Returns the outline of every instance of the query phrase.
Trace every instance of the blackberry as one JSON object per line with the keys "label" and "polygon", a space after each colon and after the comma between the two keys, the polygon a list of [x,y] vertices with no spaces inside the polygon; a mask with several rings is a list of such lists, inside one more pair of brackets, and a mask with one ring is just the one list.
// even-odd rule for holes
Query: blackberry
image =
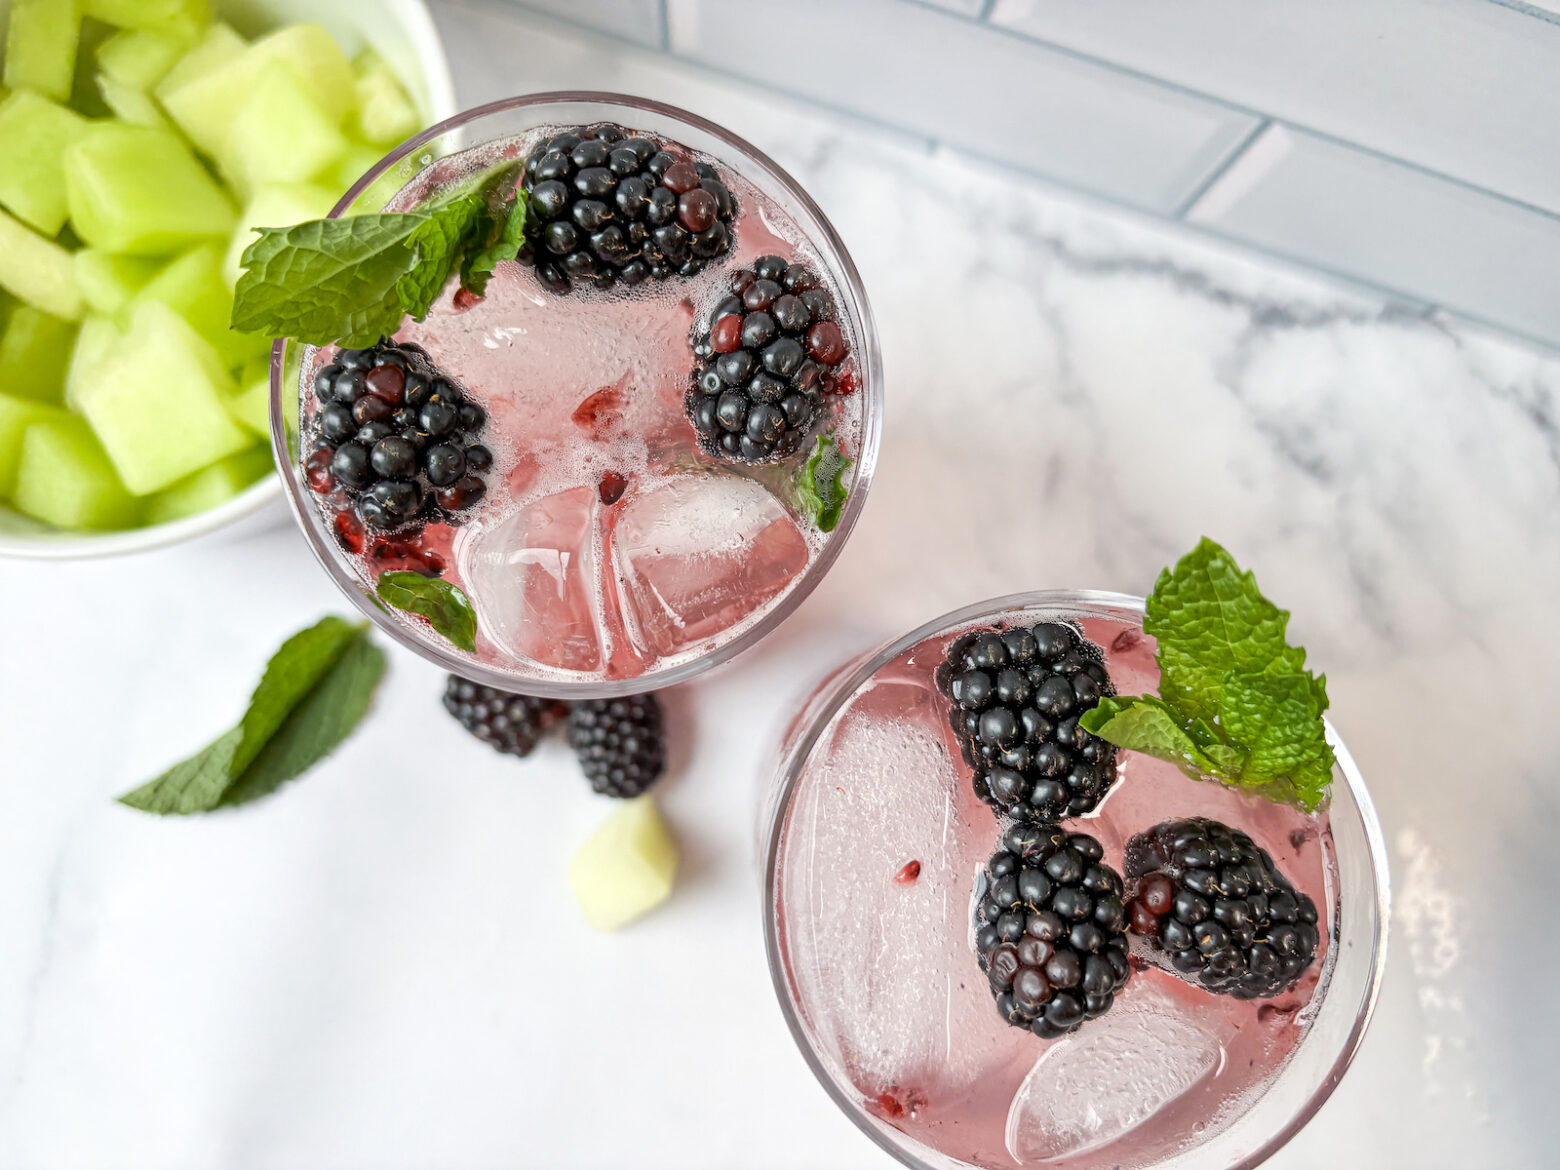
{"label": "blackberry", "polygon": [[973,786],[978,797],[999,812],[1027,822],[1052,823],[1094,810],[1117,777],[1115,748],[1078,728],[1079,717],[1115,691],[1103,666],[1101,651],[1068,625],[1044,621],[1030,628],[972,630],[954,641],[937,673],[939,687],[953,702],[950,722],[974,771]]}
{"label": "blackberry", "polygon": [[711,455],[743,463],[765,463],[794,452],[817,422],[823,408],[824,394],[834,388],[835,373],[848,352],[832,297],[809,267],[764,255],[750,268],[733,273],[729,294],[717,304],[693,345],[699,361],[684,406],[705,450]]}
{"label": "blackberry", "polygon": [[1163,823],[1128,840],[1125,853],[1126,871],[1134,885],[1128,911],[1132,930],[1153,940],[1165,953],[1172,968],[1214,992],[1245,999],[1275,996],[1293,984],[1314,960],[1319,941],[1317,908],[1311,898],[1298,892],[1247,834],[1210,819],[1198,817]]}
{"label": "blackberry", "polygon": [[568,717],[568,740],[595,792],[628,799],[644,792],[663,774],[665,763],[664,721],[661,705],[652,693],[613,699],[587,700],[575,704]]}
{"label": "blackberry", "polygon": [[1131,974],[1122,878],[1103,861],[1103,846],[1092,836],[1019,823],[1004,832],[1002,849],[993,855],[981,878],[975,919],[977,952],[999,1010],[1010,1024],[1029,1029],[1042,1038],[1056,1038],[1107,1012]]}
{"label": "blackberry", "polygon": [[556,133],[532,150],[526,159],[523,180],[533,214],[526,227],[528,242],[518,259],[535,267],[540,281],[555,293],[566,293],[577,283],[605,288],[620,282],[631,287],[647,280],[692,275],[731,250],[736,202],[713,165],[690,160],[684,148],[605,123]]}
{"label": "blackberry", "polygon": [[482,497],[486,484],[478,473],[491,466],[491,453],[474,440],[485,425],[485,412],[434,368],[422,348],[383,341],[367,349],[343,349],[314,376],[314,392],[320,407],[314,417],[315,449],[305,461],[306,478],[314,492],[327,495],[338,488],[353,502],[363,523],[378,530],[393,530],[432,520],[460,523],[460,513]]}
{"label": "blackberry", "polygon": [[544,735],[568,716],[568,706],[561,701],[511,693],[476,684],[454,675],[449,675],[443,701],[446,710],[472,734],[499,752],[524,757],[530,754]]}

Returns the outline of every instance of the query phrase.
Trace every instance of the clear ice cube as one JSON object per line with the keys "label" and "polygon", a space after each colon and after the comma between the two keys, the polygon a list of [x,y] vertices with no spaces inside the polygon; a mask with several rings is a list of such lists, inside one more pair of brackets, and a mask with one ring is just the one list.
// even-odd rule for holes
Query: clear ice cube
{"label": "clear ice cube", "polygon": [[478,617],[479,628],[487,638],[518,657],[560,669],[585,672],[600,670],[603,654],[596,611],[595,528],[596,489],[583,486],[543,498],[469,535],[461,553],[461,571]]}
{"label": "clear ice cube", "polygon": [[622,589],[625,622],[641,649],[660,656],[676,654],[731,627],[778,596],[806,567],[810,551],[799,530],[779,502],[760,484],[731,475],[686,474],[655,480],[622,501],[610,537],[612,560]]}
{"label": "clear ice cube", "polygon": [[1218,1038],[1200,1025],[1187,1010],[1157,988],[1139,986],[1127,988],[1110,1012],[1050,1046],[1032,1068],[1015,1095],[1008,1116],[1006,1138],[1009,1153],[1022,1164],[1041,1163],[1098,1149],[1144,1123],[1218,1070],[1224,1053]]}

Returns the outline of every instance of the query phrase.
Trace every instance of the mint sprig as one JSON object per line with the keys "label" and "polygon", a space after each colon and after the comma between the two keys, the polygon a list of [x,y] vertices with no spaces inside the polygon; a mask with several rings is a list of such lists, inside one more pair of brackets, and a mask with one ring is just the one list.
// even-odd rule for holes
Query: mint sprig
{"label": "mint sprig", "polygon": [[470,601],[459,587],[441,578],[431,578],[412,571],[385,571],[378,577],[375,594],[383,601],[394,608],[426,618],[434,629],[458,648],[470,652],[475,651],[476,616]]}
{"label": "mint sprig", "polygon": [[467,289],[480,296],[497,263],[514,259],[523,243],[529,207],[527,194],[519,185],[519,163],[506,163],[421,209],[314,221],[283,228],[264,228],[242,256],[243,271],[235,291],[231,325],[238,330],[322,345],[337,341],[350,346],[366,346],[396,332],[405,316],[422,319],[455,273]]}
{"label": "mint sprig", "polygon": [[290,637],[271,658],[239,724],[198,752],[153,780],[118,798],[125,805],[160,815],[184,815],[244,804],[270,793],[287,781],[300,775],[336,748],[355,728],[365,714],[385,668],[385,654],[368,639],[368,625],[330,617]]}
{"label": "mint sprig", "polygon": [[1193,777],[1214,779],[1311,812],[1320,807],[1328,793],[1334,761],[1321,718],[1328,705],[1325,678],[1305,670],[1305,651],[1286,642],[1288,615],[1262,595],[1251,572],[1243,572],[1227,551],[1205,537],[1193,551],[1161,574],[1147,603],[1143,630],[1156,638],[1161,675],[1159,696],[1107,697],[1080,719],[1081,728],[1117,746],[1175,762]]}
{"label": "mint sprig", "polygon": [[820,531],[831,532],[838,524],[848,493],[843,482],[844,474],[854,464],[841,452],[832,434],[818,437],[814,451],[797,474],[795,481],[796,496],[800,510]]}

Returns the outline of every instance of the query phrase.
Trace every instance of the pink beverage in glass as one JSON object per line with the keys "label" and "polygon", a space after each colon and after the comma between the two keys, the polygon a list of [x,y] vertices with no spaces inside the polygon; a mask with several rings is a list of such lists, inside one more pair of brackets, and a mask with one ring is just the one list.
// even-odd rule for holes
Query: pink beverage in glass
{"label": "pink beverage in glass", "polygon": [[1155,643],[1141,632],[1141,612],[1129,606],[1054,605],[998,609],[903,642],[866,667],[854,662],[825,685],[790,730],[769,840],[769,935],[773,973],[793,1028],[824,1084],[867,1132],[911,1166],[1066,1167],[1232,1166],[1273,1140],[1275,1133],[1236,1132],[1305,1043],[1336,969],[1340,866],[1331,820],[1186,777],[1173,763],[1121,752],[1114,785],[1094,813],[1061,822],[1061,829],[1097,838],[1108,866],[1131,877],[1123,856],[1128,839],[1163,822],[1205,816],[1247,833],[1319,912],[1317,955],[1296,983],[1270,998],[1240,999],[1213,993],[1173,972],[1162,949],[1132,934],[1129,975],[1108,1011],[1055,1040],[1009,1024],[998,1009],[975,950],[975,911],[987,862],[1002,845],[1005,824],[976,795],[936,674],[954,640],[967,630],[1063,621],[1100,649],[1112,684],[1120,695],[1156,692]]}
{"label": "pink beverage in glass", "polygon": [[[517,131],[432,159],[383,206],[389,212],[417,209],[504,161],[522,159],[553,136],[610,115],[611,122],[691,162],[712,165],[735,201],[730,248],[695,274],[596,289],[579,280],[564,294],[547,286],[535,264],[502,263],[479,298],[450,283],[423,322],[406,319],[394,341],[423,348],[431,364],[486,416],[479,437],[492,459],[480,501],[449,519],[437,518],[408,533],[375,531],[340,491],[309,491],[303,504],[330,539],[327,553],[365,593],[387,568],[437,573],[468,595],[477,616],[477,650],[451,669],[531,692],[606,693],[664,685],[752,640],[800,598],[799,588],[849,526],[825,533],[799,507],[796,478],[820,436],[830,436],[851,464],[843,480],[850,495],[865,491],[875,439],[877,387],[864,391],[864,370],[874,364],[859,288],[847,288],[842,255],[747,174],[759,165],[736,148],[722,155],[698,150],[666,133],[664,108],[654,107],[658,122],[641,129],[638,111],[559,101],[537,111],[538,121],[498,122]],[[832,301],[846,356],[830,368],[818,421],[794,451],[770,463],[740,463],[706,453],[685,404],[713,311],[761,256],[812,272]],[[437,638],[417,616],[386,614],[401,635],[426,650]],[[302,353],[302,385],[339,357],[331,347]],[[321,406],[304,392],[301,454],[307,480],[311,419]]]}

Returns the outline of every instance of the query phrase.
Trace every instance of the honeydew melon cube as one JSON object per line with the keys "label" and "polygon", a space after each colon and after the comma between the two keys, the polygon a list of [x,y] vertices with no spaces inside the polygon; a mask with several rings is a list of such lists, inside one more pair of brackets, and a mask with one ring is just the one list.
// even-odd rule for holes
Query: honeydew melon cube
{"label": "honeydew melon cube", "polygon": [[377,164],[387,151],[375,146],[357,143],[350,143],[346,152],[332,170],[328,178],[331,185],[337,188],[344,194]]}
{"label": "honeydew melon cube", "polygon": [[356,136],[368,142],[387,146],[397,144],[418,132],[422,126],[421,117],[394,70],[371,47],[362,51],[354,61],[355,76],[356,112],[349,119],[350,128]]}
{"label": "honeydew melon cube", "polygon": [[13,502],[18,511],[60,528],[79,530],[99,530],[131,527],[139,521],[141,503],[127,492],[99,442],[85,422],[71,414],[29,425],[23,438]]}
{"label": "honeydew melon cube", "polygon": [[98,369],[122,339],[122,332],[115,320],[105,316],[89,315],[82,323],[72,349],[66,374],[64,398],[66,406],[79,413],[81,392],[96,380]]}
{"label": "honeydew melon cube", "polygon": [[232,119],[222,157],[222,170],[241,191],[251,191],[262,182],[293,182],[307,180],[334,165],[348,149],[348,141],[338,128],[338,119],[321,107],[289,63],[279,61],[268,64],[256,77],[249,94]]}
{"label": "honeydew melon cube", "polygon": [[153,30],[191,42],[210,21],[210,10],[207,0],[81,0],[84,15],[123,28]]}
{"label": "honeydew melon cube", "polygon": [[274,61],[288,64],[313,98],[338,127],[355,101],[351,66],[331,35],[319,25],[301,24],[284,28],[258,40],[237,56],[192,79],[177,83],[173,74],[157,87],[157,96],[172,119],[199,149],[216,160],[223,158],[234,119],[248,99],[258,77]]}
{"label": "honeydew melon cube", "polygon": [[0,339],[0,393],[47,402],[58,402],[62,398],[65,376],[77,328],[76,324],[24,305],[12,314]]}
{"label": "honeydew melon cube", "polygon": [[98,49],[95,55],[99,72],[115,81],[147,93],[164,78],[189,49],[188,44],[179,37],[159,32],[137,29],[124,29],[113,34]]}
{"label": "honeydew melon cube", "polygon": [[236,332],[229,328],[234,295],[222,275],[224,254],[222,246],[214,243],[199,246],[174,259],[137,294],[136,301],[158,300],[178,313],[210,343],[220,356],[225,367],[232,368],[269,349],[271,339]]}
{"label": "honeydew melon cube", "polygon": [[257,187],[238,219],[238,227],[232,238],[224,262],[224,276],[229,286],[236,285],[242,270],[241,259],[244,252],[257,237],[257,229],[263,227],[279,228],[326,217],[339,199],[339,194],[319,185],[268,183]]}
{"label": "honeydew melon cube", "polygon": [[0,499],[9,499],[14,493],[24,434],[31,425],[68,416],[59,408],[32,400],[0,395]]}
{"label": "honeydew melon cube", "polygon": [[615,930],[644,915],[670,896],[678,861],[678,849],[651,796],[643,795],[623,803],[578,850],[570,863],[569,878],[585,916],[594,928],[604,931]]}
{"label": "honeydew melon cube", "polygon": [[71,254],[58,244],[35,233],[0,210],[0,285],[18,298],[55,316],[74,320],[81,316],[83,308],[82,296],[73,279]]}
{"label": "honeydew melon cube", "polygon": [[230,26],[219,21],[209,26],[190,49],[185,52],[153,87],[154,95],[161,101],[169,93],[178,91],[243,55],[249,43]]}
{"label": "honeydew melon cube", "polygon": [[65,102],[71,95],[81,22],[77,0],[12,0],[4,56],[3,81],[8,89],[29,89]]}
{"label": "honeydew melon cube", "polygon": [[113,115],[126,122],[136,126],[157,127],[167,126],[167,121],[160,107],[146,92],[101,74],[95,80],[97,89],[106,107]]}
{"label": "honeydew melon cube", "polygon": [[72,254],[73,276],[88,309],[97,314],[116,315],[127,306],[133,297],[162,267],[156,258],[123,255],[92,248],[83,248]]}
{"label": "honeydew melon cube", "polygon": [[137,303],[124,336],[95,367],[95,376],[75,389],[79,409],[97,435],[127,488],[136,496],[155,492],[252,443],[252,437],[232,420],[224,405],[236,390],[217,353],[181,316],[157,300]]}
{"label": "honeydew melon cube", "polygon": [[256,444],[191,475],[148,499],[145,520],[150,525],[166,523],[202,513],[237,496],[271,470],[273,466],[270,450],[267,446]]}
{"label": "honeydew melon cube", "polygon": [[231,233],[234,223],[234,209],[215,181],[180,139],[169,130],[100,122],[90,127],[66,153],[66,182],[71,224],[84,243],[112,251],[143,255],[172,251],[201,238]]}
{"label": "honeydew melon cube", "polygon": [[247,366],[237,394],[228,402],[229,413],[240,423],[262,437],[270,439],[270,386],[268,366],[256,375]]}
{"label": "honeydew melon cube", "polygon": [[31,91],[18,89],[0,102],[0,191],[0,204],[46,236],[57,235],[67,216],[64,158],[66,149],[84,133],[88,123],[75,112]]}

